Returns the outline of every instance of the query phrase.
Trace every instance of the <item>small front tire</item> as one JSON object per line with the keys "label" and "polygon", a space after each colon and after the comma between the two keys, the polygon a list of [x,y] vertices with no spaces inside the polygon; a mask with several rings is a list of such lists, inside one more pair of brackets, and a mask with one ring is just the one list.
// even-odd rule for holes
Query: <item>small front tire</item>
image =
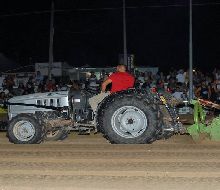
{"label": "small front tire", "polygon": [[27,114],[19,114],[10,121],[9,124],[7,134],[9,141],[15,144],[36,144],[40,143],[43,139],[44,134],[43,129],[43,128],[37,120],[33,117]]}

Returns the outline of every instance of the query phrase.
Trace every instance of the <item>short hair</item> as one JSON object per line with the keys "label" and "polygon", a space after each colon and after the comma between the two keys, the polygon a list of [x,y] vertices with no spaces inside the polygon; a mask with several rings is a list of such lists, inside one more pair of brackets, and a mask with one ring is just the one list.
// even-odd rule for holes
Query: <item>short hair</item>
{"label": "short hair", "polygon": [[127,66],[123,64],[118,64],[117,67],[122,67],[126,70],[125,71],[127,70]]}

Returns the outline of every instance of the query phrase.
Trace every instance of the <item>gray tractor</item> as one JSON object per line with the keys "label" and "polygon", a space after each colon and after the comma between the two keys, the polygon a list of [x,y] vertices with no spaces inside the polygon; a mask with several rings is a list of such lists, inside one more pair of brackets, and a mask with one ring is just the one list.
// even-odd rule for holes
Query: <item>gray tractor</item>
{"label": "gray tractor", "polygon": [[17,144],[29,144],[40,143],[46,140],[64,140],[72,130],[77,131],[81,134],[84,133],[90,133],[90,131],[101,132],[106,139],[111,143],[122,144],[140,144],[151,143],[156,140],[163,138],[168,138],[176,133],[182,133],[184,129],[179,121],[175,108],[175,104],[172,98],[158,93],[154,93],[146,91],[133,89],[114,93],[106,97],[99,105],[96,113],[93,112],[87,100],[94,95],[87,91],[67,91],[40,93],[14,97],[8,101],[8,110],[9,124],[7,134],[10,142]]}

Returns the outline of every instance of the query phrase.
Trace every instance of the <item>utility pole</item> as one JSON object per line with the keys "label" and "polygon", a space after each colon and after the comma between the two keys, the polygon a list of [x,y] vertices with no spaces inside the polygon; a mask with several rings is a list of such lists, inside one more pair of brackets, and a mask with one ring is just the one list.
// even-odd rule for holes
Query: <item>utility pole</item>
{"label": "utility pole", "polygon": [[[123,0],[123,41],[124,55],[123,60],[124,58],[124,65],[127,66],[128,66],[127,57],[127,46],[126,31],[126,9],[125,0]],[[129,67],[128,69],[130,69]]]}
{"label": "utility pole", "polygon": [[54,30],[54,1],[52,0],[51,6],[51,10],[50,25],[50,34],[49,49],[49,58],[48,71],[48,75],[50,81],[51,78],[51,74],[53,62],[53,46]]}
{"label": "utility pole", "polygon": [[189,0],[189,100],[192,100],[193,98],[193,49],[192,34],[192,0]]}

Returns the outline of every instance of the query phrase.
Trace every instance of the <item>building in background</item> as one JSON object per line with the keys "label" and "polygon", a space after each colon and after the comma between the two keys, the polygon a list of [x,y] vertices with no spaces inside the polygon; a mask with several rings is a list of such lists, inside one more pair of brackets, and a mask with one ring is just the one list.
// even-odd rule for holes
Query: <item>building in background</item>
{"label": "building in background", "polygon": [[140,65],[139,67],[135,67],[134,71],[136,72],[147,73],[145,72],[150,72],[154,75],[156,75],[158,73],[159,69],[158,67],[146,67],[142,66],[142,68]]}
{"label": "building in background", "polygon": [[[68,73],[69,69],[73,68],[70,66],[65,62],[53,62],[51,70],[51,74],[55,77],[60,77],[68,75]],[[49,63],[35,63],[35,72],[40,71],[40,73],[44,76],[48,76]]]}
{"label": "building in background", "polygon": [[115,67],[97,68],[91,67],[87,66],[89,67],[82,67],[69,69],[69,74],[70,80],[87,80],[90,76],[93,71],[96,76],[96,77],[98,80],[102,78],[104,74],[108,73],[109,74],[110,74],[114,72],[116,68]]}

